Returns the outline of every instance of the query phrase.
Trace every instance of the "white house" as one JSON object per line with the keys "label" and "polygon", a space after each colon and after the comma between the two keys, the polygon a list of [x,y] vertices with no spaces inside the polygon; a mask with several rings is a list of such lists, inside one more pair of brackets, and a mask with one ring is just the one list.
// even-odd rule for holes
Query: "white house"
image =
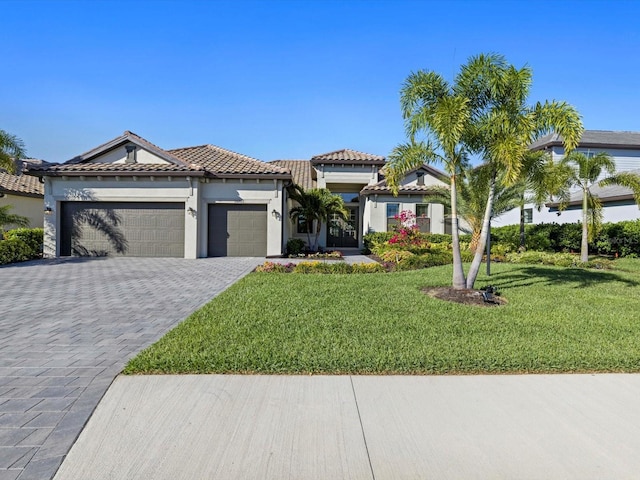
{"label": "white house", "polygon": [[[617,171],[640,171],[640,132],[585,130],[576,150],[588,155],[606,151],[612,156],[616,164]],[[632,220],[640,218],[640,210],[636,204],[631,190],[626,188],[613,186],[605,188],[593,187],[592,192],[598,195],[603,204],[603,221],[608,222],[615,222],[623,220]],[[580,192],[573,192],[568,208],[560,212],[558,208],[558,203],[550,201],[539,212],[532,203],[525,206],[525,223],[573,223],[581,221],[582,198]],[[565,154],[561,137],[556,134],[548,134],[531,145],[531,149],[537,151],[542,150],[548,152],[554,161],[561,159]],[[520,214],[519,209],[514,209],[493,220],[495,226],[515,224],[520,223]]]}
{"label": "white house", "polygon": [[307,238],[290,219],[288,213],[291,203],[286,197],[286,186],[295,181],[306,188],[326,188],[342,196],[351,215],[347,222],[335,218],[322,230],[319,245],[328,248],[360,248],[365,232],[387,230],[393,222],[393,216],[404,209],[417,213],[422,231],[443,233],[447,230],[443,206],[423,204],[422,197],[433,185],[447,185],[448,179],[443,173],[427,166],[412,171],[402,180],[399,197],[392,196],[380,172],[385,163],[384,157],[346,149],[316,156],[306,161],[276,161],[267,163],[212,145],[165,150],[126,130],[122,135],[63,164],[31,165],[27,173],[41,178],[44,183],[44,200],[45,256],[93,255],[164,256],[191,258],[214,256],[279,256],[283,254],[288,238]]}

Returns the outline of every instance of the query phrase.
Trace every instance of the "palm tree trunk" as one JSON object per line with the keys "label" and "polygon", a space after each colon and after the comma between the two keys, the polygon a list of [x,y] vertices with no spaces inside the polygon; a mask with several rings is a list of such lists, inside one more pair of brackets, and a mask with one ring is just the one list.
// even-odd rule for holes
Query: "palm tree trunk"
{"label": "palm tree trunk", "polygon": [[456,179],[456,175],[451,175],[451,186],[450,190],[451,194],[451,210],[452,232],[453,270],[452,285],[454,289],[465,289],[465,278],[460,251],[459,230],[457,211],[457,200]]}
{"label": "palm tree trunk", "polygon": [[526,249],[525,228],[525,208],[524,199],[523,197],[520,206],[520,227],[519,234],[520,240],[519,251],[523,253]]}
{"label": "palm tree trunk", "polygon": [[483,222],[479,240],[467,278],[466,285],[469,289],[473,288],[476,279],[478,275],[489,233],[489,228],[495,193],[496,174],[495,169],[492,173],[488,197],[483,219]]}
{"label": "palm tree trunk", "polygon": [[583,190],[582,220],[582,227],[581,250],[581,262],[588,262],[588,200],[587,191]]}

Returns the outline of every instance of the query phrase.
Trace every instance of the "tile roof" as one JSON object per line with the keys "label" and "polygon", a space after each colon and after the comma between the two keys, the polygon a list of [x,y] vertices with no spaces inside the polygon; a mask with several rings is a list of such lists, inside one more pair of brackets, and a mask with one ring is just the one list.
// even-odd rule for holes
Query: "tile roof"
{"label": "tile roof", "polygon": [[144,173],[183,172],[204,173],[204,169],[197,165],[156,164],[132,163],[90,163],[72,164],[67,163],[63,164],[53,164],[46,166],[32,166],[27,170],[32,173],[45,172],[52,174],[64,175],[69,174],[92,174],[101,173],[114,174],[123,173],[127,174]]}
{"label": "tile roof", "polygon": [[[245,177],[290,178],[290,172],[286,169],[212,145],[206,145],[168,150],[164,150],[130,131],[125,131],[122,135],[62,164],[30,165],[26,171],[34,175],[51,175],[55,176],[99,174],[108,175],[133,175],[137,174],[154,175],[191,175],[202,176],[207,175],[224,178]],[[129,143],[137,145],[169,163],[148,164],[142,163],[90,163],[91,160],[109,151]]]}
{"label": "tile roof", "polygon": [[[425,194],[434,192],[434,185],[404,185],[406,186],[401,186],[398,192],[400,194],[412,194],[416,193]],[[392,192],[386,183],[386,181],[382,181],[377,184],[365,186],[361,191],[362,195],[375,194],[391,194]]]}
{"label": "tile roof", "polygon": [[290,177],[290,172],[285,168],[258,160],[254,158],[212,145],[204,145],[200,146],[169,150],[169,152],[184,161],[201,166],[206,171],[216,176],[252,175],[282,177]]}
{"label": "tile roof", "polygon": [[[640,132],[622,131],[585,130],[578,147],[633,149],[640,149]],[[558,134],[552,133],[542,137],[530,145],[530,149],[537,150],[552,146],[562,146],[562,137]]]}
{"label": "tile roof", "polygon": [[[419,170],[423,170],[427,173],[443,182],[448,184],[449,178],[445,173],[429,165],[425,164],[406,173],[405,177]],[[384,179],[373,185],[367,185],[362,189],[361,193],[365,194],[373,194],[377,193],[388,194],[392,193],[391,189],[388,187],[386,179]],[[433,192],[433,185],[403,185],[399,190],[398,194],[405,194],[422,193],[424,194]]]}
{"label": "tile roof", "polygon": [[44,186],[37,177],[22,174],[18,175],[14,175],[0,169],[0,192],[4,192],[18,195],[27,196],[44,197]]}
{"label": "tile roof", "polygon": [[383,165],[385,162],[385,157],[361,152],[349,149],[343,149],[315,156],[311,158],[311,164],[352,164],[375,165]]}
{"label": "tile roof", "polygon": [[306,160],[277,160],[269,162],[283,168],[290,170],[293,182],[299,185],[306,190],[316,187],[313,177],[313,170],[310,161]]}

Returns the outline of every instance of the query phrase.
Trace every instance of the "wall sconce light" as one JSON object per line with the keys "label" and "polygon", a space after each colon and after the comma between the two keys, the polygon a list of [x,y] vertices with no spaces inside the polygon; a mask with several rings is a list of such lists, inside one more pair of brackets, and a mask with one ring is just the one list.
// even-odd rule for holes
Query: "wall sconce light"
{"label": "wall sconce light", "polygon": [[188,209],[187,210],[190,215],[195,218],[197,214],[196,210],[192,207],[188,207]]}
{"label": "wall sconce light", "polygon": [[53,211],[51,207],[50,206],[46,206],[44,209],[45,214],[49,215],[53,213]]}
{"label": "wall sconce light", "polygon": [[277,220],[280,220],[281,216],[280,214],[277,210],[273,209],[271,213],[273,217]]}

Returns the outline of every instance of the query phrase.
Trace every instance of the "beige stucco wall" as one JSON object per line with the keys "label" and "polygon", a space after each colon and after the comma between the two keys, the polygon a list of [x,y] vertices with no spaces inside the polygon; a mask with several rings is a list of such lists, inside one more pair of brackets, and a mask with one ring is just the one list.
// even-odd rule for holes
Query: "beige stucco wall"
{"label": "beige stucco wall", "polygon": [[[23,216],[28,218],[30,222],[30,227],[34,228],[38,227],[39,228],[43,227],[44,215],[44,202],[43,198],[22,196],[5,193],[5,195],[0,198],[0,206],[12,205],[12,208],[9,213]],[[12,228],[12,226],[7,226],[6,229]]]}

